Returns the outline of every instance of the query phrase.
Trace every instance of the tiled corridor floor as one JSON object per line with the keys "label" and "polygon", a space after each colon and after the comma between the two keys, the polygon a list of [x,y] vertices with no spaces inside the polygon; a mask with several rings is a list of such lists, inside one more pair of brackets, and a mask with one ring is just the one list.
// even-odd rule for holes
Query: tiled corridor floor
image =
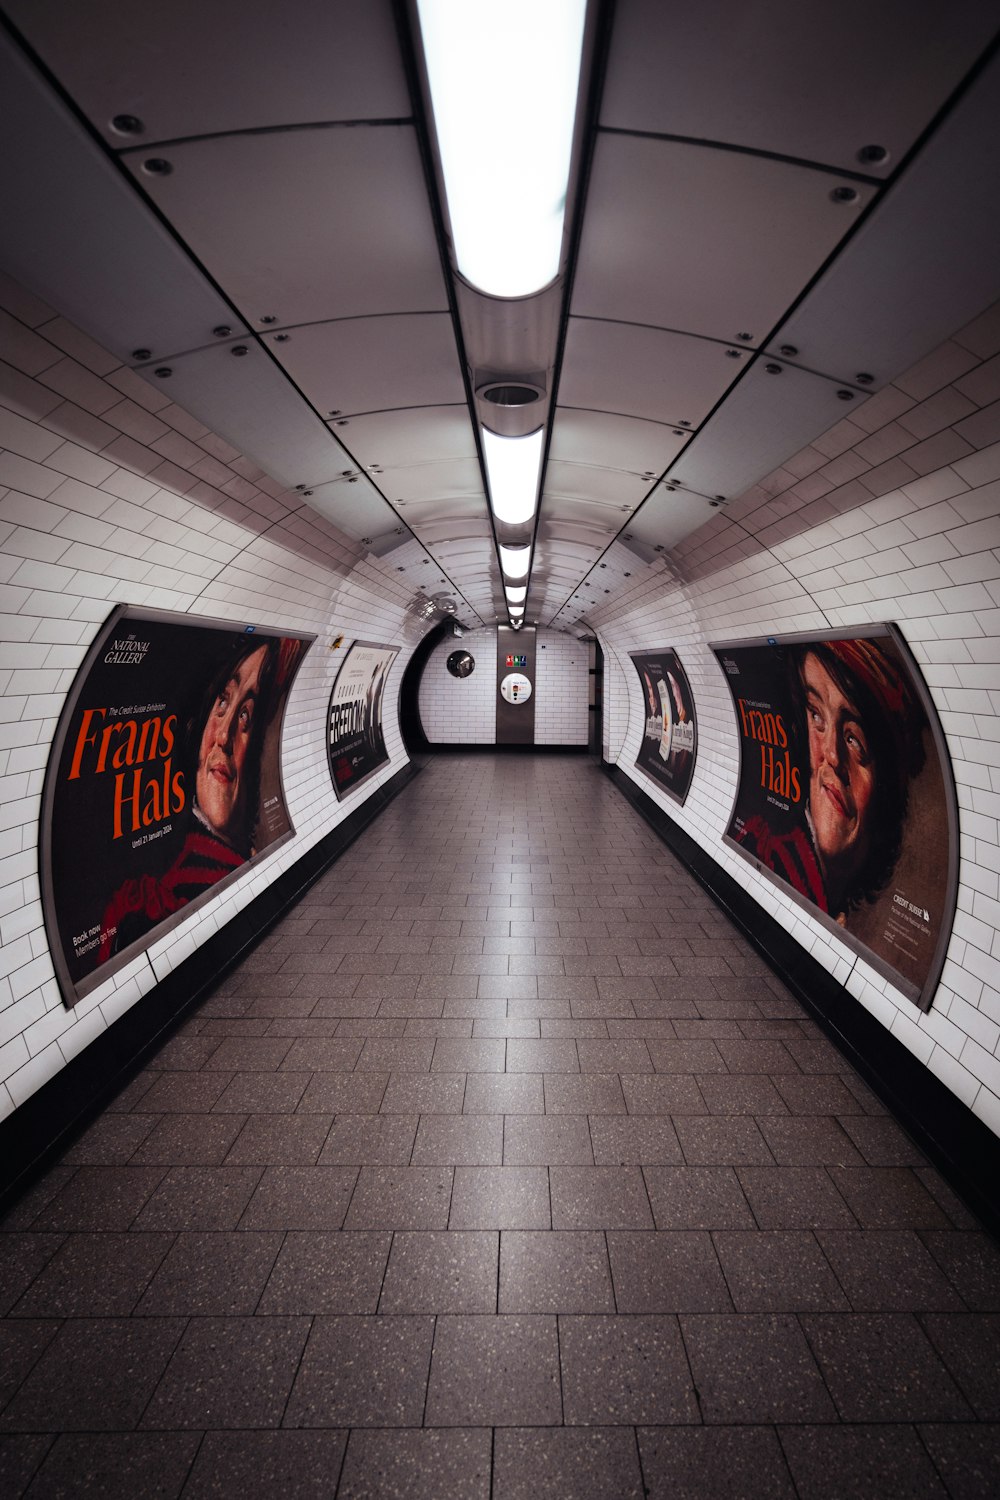
{"label": "tiled corridor floor", "polygon": [[968,1497],[1000,1494],[1000,1264],[997,1250],[855,1074],[592,763],[582,757],[508,758],[438,756],[7,1217],[0,1249],[0,1492],[5,1496],[320,1496],[463,1500],[557,1497]]}

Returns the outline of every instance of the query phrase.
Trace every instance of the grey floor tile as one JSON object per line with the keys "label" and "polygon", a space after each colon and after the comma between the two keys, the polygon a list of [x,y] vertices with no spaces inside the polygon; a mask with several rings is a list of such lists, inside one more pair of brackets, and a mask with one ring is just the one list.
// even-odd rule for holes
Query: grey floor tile
{"label": "grey floor tile", "polygon": [[449,1225],[450,1229],[550,1229],[551,1219],[548,1170],[544,1167],[456,1167]]}
{"label": "grey floor tile", "polygon": [[423,1419],[435,1319],[425,1316],[327,1317],[315,1319],[282,1423],[287,1428],[334,1427],[418,1427]]}
{"label": "grey floor tile", "polygon": [[157,1115],[106,1113],[98,1118],[77,1140],[61,1159],[68,1165],[120,1165],[128,1162],[134,1152],[158,1122]]}
{"label": "grey floor tile", "polygon": [[739,1180],[761,1229],[853,1229],[858,1223],[825,1169],[820,1167],[741,1167],[738,1171]]}
{"label": "grey floor tile", "polygon": [[627,1428],[504,1428],[497,1431],[495,1443],[493,1500],[535,1500],[538,1495],[571,1496],[576,1500],[642,1500],[644,1492],[634,1437]]}
{"label": "grey floor tile", "polygon": [[431,1068],[433,1073],[503,1073],[505,1052],[507,1044],[504,1038],[471,1038],[439,1037],[435,1044]]}
{"label": "grey floor tile", "polygon": [[578,1115],[514,1116],[504,1121],[503,1138],[503,1161],[506,1166],[541,1166],[553,1164],[593,1165],[594,1157],[587,1117]]}
{"label": "grey floor tile", "polygon": [[487,1074],[475,1072],[468,1075],[463,1106],[464,1114],[533,1115],[544,1113],[545,1102],[542,1075],[520,1074]]}
{"label": "grey floor tile", "polygon": [[606,1313],[614,1311],[614,1299],[604,1235],[598,1232],[580,1231],[571,1232],[549,1231],[522,1232],[504,1230],[500,1239],[499,1312],[504,1313]]}
{"label": "grey floor tile", "polygon": [[299,1112],[313,1112],[326,1115],[351,1114],[373,1114],[380,1111],[389,1081],[389,1073],[340,1074],[321,1073],[313,1075],[297,1107]]}
{"label": "grey floor tile", "polygon": [[676,1074],[624,1075],[621,1081],[629,1115],[703,1115],[707,1113],[707,1106],[695,1077]]}
{"label": "grey floor tile", "polygon": [[560,1317],[560,1343],[565,1421],[568,1425],[668,1424],[698,1422],[698,1405],[676,1318],[663,1316],[621,1317],[596,1316]]}
{"label": "grey floor tile", "polygon": [[130,1159],[134,1166],[221,1165],[244,1123],[244,1117],[228,1114],[208,1115],[203,1114],[173,1114],[162,1117]]}
{"label": "grey floor tile", "polygon": [[65,1434],[59,1437],[46,1457],[30,1490],[35,1500],[58,1500],[71,1496],[84,1500],[134,1500],[138,1496],[157,1496],[167,1500],[180,1495],[198,1447],[200,1435],[192,1433],[121,1432]]}
{"label": "grey floor tile", "polygon": [[283,1238],[277,1233],[221,1232],[178,1234],[135,1309],[135,1314],[153,1316],[246,1316],[254,1313]]}
{"label": "grey floor tile", "polygon": [[869,1231],[820,1231],[818,1239],[855,1311],[949,1311],[963,1308],[962,1300],[916,1234],[908,1230]]}
{"label": "grey floor tile", "polygon": [[452,1196],[454,1168],[448,1167],[395,1167],[363,1166],[360,1171],[345,1225],[347,1229],[390,1230],[444,1229],[447,1225]]}
{"label": "grey floor tile", "polygon": [[884,1167],[918,1167],[926,1164],[926,1157],[897,1122],[887,1116],[877,1117],[852,1113],[841,1122],[868,1165]]}
{"label": "grey floor tile", "polygon": [[744,1313],[760,1312],[847,1311],[852,1306],[822,1249],[826,1242],[808,1231],[718,1232],[713,1239],[737,1311]]}
{"label": "grey floor tile", "polygon": [[[13,1325],[23,1342],[34,1333],[30,1370],[0,1418],[0,1428],[24,1431],[93,1431],[135,1429],[184,1329],[184,1319],[125,1319],[84,1319],[67,1322],[53,1334],[53,1323]],[[17,1368],[9,1347],[3,1351],[3,1383],[9,1381]]]}
{"label": "grey floor tile", "polygon": [[696,1231],[627,1232],[612,1231],[607,1236],[617,1310],[621,1314],[677,1314],[683,1312],[730,1312],[733,1306],[711,1237],[708,1233]]}
{"label": "grey floor tile", "polygon": [[659,1167],[645,1167],[643,1171],[657,1230],[678,1229],[752,1229],[757,1226],[735,1171],[729,1167]]}
{"label": "grey floor tile", "polygon": [[492,1456],[492,1434],[488,1428],[425,1429],[421,1430],[380,1429],[355,1429],[351,1434],[337,1500],[489,1500]]}
{"label": "grey floor tile", "polygon": [[166,1230],[224,1230],[234,1228],[240,1219],[263,1174],[260,1167],[223,1167],[177,1167],[165,1174],[159,1187],[151,1196],[134,1222],[134,1229],[147,1231]]}
{"label": "grey floor tile", "polygon": [[969,1420],[972,1410],[916,1319],[908,1314],[805,1315],[801,1321],[842,1419],[848,1422],[907,1422]]}
{"label": "grey floor tile", "polygon": [[771,1164],[773,1158],[756,1120],[739,1115],[713,1115],[693,1117],[677,1117],[674,1122],[685,1161],[692,1166],[730,1165],[735,1166]]}
{"label": "grey floor tile", "polygon": [[950,1227],[947,1215],[931,1195],[915,1172],[907,1168],[848,1168],[831,1168],[830,1178],[863,1229],[936,1229]]}
{"label": "grey floor tile", "polygon": [[106,1232],[71,1234],[65,1241],[14,1307],[15,1317],[66,1318],[123,1316],[131,1312],[173,1244],[173,1235]]}
{"label": "grey floor tile", "polygon": [[152,1084],[141,1096],[142,1114],[180,1113],[189,1114],[210,1111],[231,1081],[230,1076],[214,1072],[200,1073],[162,1074]]}
{"label": "grey floor tile", "polygon": [[[292,1072],[320,1072],[351,1073],[357,1064],[360,1069],[363,1050],[370,1045],[399,1046],[398,1042],[374,1042],[370,1044],[361,1038],[319,1037],[304,1037],[291,1042],[284,1060],[283,1069]],[[377,1066],[369,1066],[366,1061],[363,1071],[381,1071]]]}
{"label": "grey floor tile", "polygon": [[295,1044],[287,1039],[249,1038],[232,1037],[221,1040],[204,1066],[206,1071],[221,1071],[229,1073],[245,1073],[255,1071],[270,1072],[278,1069]]}
{"label": "grey floor tile", "polygon": [[620,1115],[626,1112],[626,1104],[622,1089],[622,1081],[617,1074],[595,1074],[558,1073],[543,1075],[545,1113],[556,1115],[576,1114],[581,1115]]}
{"label": "grey floor tile", "polygon": [[295,1073],[276,1072],[272,1073],[237,1073],[225,1088],[213,1107],[213,1113],[229,1113],[241,1115],[260,1114],[278,1114],[294,1111],[299,1105],[311,1077],[309,1072]]}
{"label": "grey floor tile", "polygon": [[947,1493],[914,1427],[896,1423],[892,1425],[815,1428],[810,1426],[781,1428],[781,1442],[799,1494],[818,1500],[840,1500],[845,1494],[863,1500],[944,1500]]}
{"label": "grey floor tile", "polygon": [[925,1231],[920,1237],[959,1294],[966,1306],[977,1311],[1000,1311],[1000,1249],[990,1237],[983,1233],[951,1231]]}
{"label": "grey floor tile", "polygon": [[346,1431],[278,1431],[209,1432],[205,1436],[184,1492],[185,1500],[215,1500],[219,1497],[247,1494],[281,1497],[285,1500],[308,1500],[332,1494],[341,1469],[347,1436]]}
{"label": "grey floor tile", "polygon": [[[5,1405],[44,1354],[48,1346],[60,1331],[60,1323],[55,1320],[26,1320],[6,1320],[0,1324],[0,1408]],[[19,1425],[0,1422],[0,1426]]]}
{"label": "grey floor tile", "polygon": [[697,1085],[710,1113],[714,1115],[788,1115],[788,1108],[776,1085],[776,1081],[766,1076],[751,1074],[710,1074],[697,1077]]}
{"label": "grey floor tile", "polygon": [[418,1121],[417,1115],[387,1114],[340,1114],[333,1121],[318,1159],[320,1165],[407,1165],[411,1157]]}
{"label": "grey floor tile", "polygon": [[670,1119],[647,1116],[616,1117],[604,1115],[590,1116],[590,1130],[596,1165],[679,1164],[684,1160],[675,1129]]}
{"label": "grey floor tile", "polygon": [[[208,1317],[191,1319],[143,1415],[141,1426],[148,1429],[267,1428],[279,1426],[310,1327],[307,1318]],[[149,1319],[141,1327],[160,1321]]]}
{"label": "grey floor tile", "polygon": [[637,1436],[648,1500],[714,1500],[722,1495],[737,1500],[796,1500],[796,1494],[775,1430],[769,1426],[716,1426],[708,1427],[640,1428]]}
{"label": "grey floor tile", "polygon": [[785,1315],[682,1315],[681,1326],[694,1380],[698,1389],[703,1420],[708,1423],[836,1422],[835,1407],[796,1317]]}
{"label": "grey floor tile", "polygon": [[16,1434],[0,1434],[0,1493],[11,1496],[21,1495],[27,1488],[55,1439],[50,1435]]}
{"label": "grey floor tile", "polygon": [[413,1149],[413,1165],[476,1166],[502,1165],[504,1153],[504,1118],[499,1115],[425,1115],[420,1120]]}
{"label": "grey floor tile", "polygon": [[4,1317],[30,1287],[64,1242],[65,1236],[57,1233],[47,1234],[15,1231],[0,1235],[0,1317]]}
{"label": "grey floor tile", "polygon": [[555,1166],[550,1169],[553,1229],[652,1229],[653,1220],[644,1180],[639,1167],[596,1167]]}
{"label": "grey floor tile", "polygon": [[295,1229],[304,1230],[329,1230],[342,1228],[358,1175],[357,1167],[319,1166],[281,1166],[266,1168],[240,1221],[240,1229],[265,1230]]}
{"label": "grey floor tile", "polygon": [[562,1417],[559,1372],[559,1347],[554,1317],[523,1315],[492,1316],[442,1316],[437,1321],[425,1419],[428,1426],[499,1426],[559,1424]]}
{"label": "grey floor tile", "polygon": [[920,1435],[947,1488],[947,1493],[956,1500],[992,1500],[1000,1490],[1000,1427],[984,1424],[970,1425],[956,1423],[945,1425],[924,1425],[919,1428]]}
{"label": "grey floor tile", "polygon": [[332,1124],[332,1116],[306,1113],[276,1115],[260,1114],[248,1117],[225,1158],[226,1165],[311,1165],[315,1163]]}
{"label": "grey floor tile", "polygon": [[333,1314],[370,1314],[376,1312],[392,1236],[387,1232],[344,1231],[336,1232],[291,1232],[285,1235],[256,1308],[259,1315],[311,1316]]}
{"label": "grey floor tile", "polygon": [[512,1038],[507,1040],[507,1071],[513,1073],[543,1074],[580,1073],[576,1039],[571,1038],[524,1039]]}
{"label": "grey floor tile", "polygon": [[462,1073],[429,1075],[409,1074],[395,1074],[390,1076],[381,1105],[381,1113],[416,1114],[461,1113],[466,1089],[466,1075]]}
{"label": "grey floor tile", "polygon": [[356,1064],[357,1072],[429,1073],[436,1042],[431,1038],[376,1039],[365,1041]]}
{"label": "grey floor tile", "polygon": [[496,1232],[460,1232],[449,1230],[398,1233],[394,1234],[378,1312],[394,1314],[492,1313],[496,1312],[498,1237]]}
{"label": "grey floor tile", "polygon": [[926,1314],[921,1320],[927,1334],[979,1418],[988,1421],[1000,1421],[1000,1314],[963,1313],[957,1314]]}

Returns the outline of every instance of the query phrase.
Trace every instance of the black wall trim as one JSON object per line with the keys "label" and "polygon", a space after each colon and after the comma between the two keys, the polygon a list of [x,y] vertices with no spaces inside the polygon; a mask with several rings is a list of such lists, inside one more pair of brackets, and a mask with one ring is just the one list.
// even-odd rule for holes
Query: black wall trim
{"label": "black wall trim", "polygon": [[241,911],[13,1113],[0,1124],[0,1210],[18,1196],[160,1046],[172,1030],[223,976],[249,953],[263,935],[345,851],[386,806],[419,773],[412,761],[372,792],[348,816]]}
{"label": "black wall trim", "polygon": [[439,752],[451,754],[472,754],[487,753],[493,755],[505,755],[588,754],[589,746],[578,744],[519,744],[440,742],[431,742],[428,747],[430,753]]}
{"label": "black wall trim", "polygon": [[811,956],[739,884],[618,766],[602,765],[610,780],[727,914],[874,1091],[878,1094],[946,1179],[994,1234],[1000,1236],[1000,1139]]}

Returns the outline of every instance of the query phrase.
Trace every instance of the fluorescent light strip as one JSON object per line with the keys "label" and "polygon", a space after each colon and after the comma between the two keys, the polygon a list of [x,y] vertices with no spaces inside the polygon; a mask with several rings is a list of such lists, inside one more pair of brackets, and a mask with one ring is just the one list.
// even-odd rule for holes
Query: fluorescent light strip
{"label": "fluorescent light strip", "polygon": [[417,0],[419,17],[458,270],[468,281],[489,295],[508,298],[530,295],[550,283],[558,273],[578,89],[586,0]]}
{"label": "fluorescent light strip", "polygon": [[523,605],[526,597],[527,590],[526,586],[512,587],[514,586],[507,586],[505,591],[508,604],[519,605]]}
{"label": "fluorescent light strip", "polygon": [[530,546],[523,546],[515,547],[500,545],[499,552],[502,570],[505,580],[516,581],[527,578],[530,567],[531,551]]}
{"label": "fluorescent light strip", "polygon": [[515,525],[530,521],[535,515],[544,429],[523,437],[503,437],[484,427],[482,431],[483,444],[491,504],[495,521]]}

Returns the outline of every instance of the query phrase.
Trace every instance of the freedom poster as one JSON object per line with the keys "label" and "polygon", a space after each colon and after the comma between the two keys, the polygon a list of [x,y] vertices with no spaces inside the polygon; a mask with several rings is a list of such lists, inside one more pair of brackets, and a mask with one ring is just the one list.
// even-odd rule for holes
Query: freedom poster
{"label": "freedom poster", "polygon": [[642,689],[644,718],[643,735],[634,765],[681,805],[685,801],[691,783],[697,751],[697,733],[694,701],[688,680],[676,652],[669,647],[654,651],[630,654],[637,671]]}
{"label": "freedom poster", "polygon": [[355,641],[348,650],[335,680],[328,711],[328,750],[331,776],[338,801],[356,788],[389,759],[385,744],[382,720],[382,708],[386,681],[399,647]]}
{"label": "freedom poster", "polygon": [[950,762],[937,716],[918,668],[897,629],[885,623],[856,633],[829,633],[713,646],[733,697],[740,751],[739,785],[725,839],[925,1010],[930,1006],[942,966],[955,911],[958,867],[957,806]]}
{"label": "freedom poster", "polygon": [[46,771],[40,837],[43,907],[50,948],[65,1004],[69,1007],[164,932],[294,833],[283,793],[280,763],[281,727],[287,696],[312,636],[283,635],[211,620],[121,606],[102,627],[74,681],[61,716]]}

